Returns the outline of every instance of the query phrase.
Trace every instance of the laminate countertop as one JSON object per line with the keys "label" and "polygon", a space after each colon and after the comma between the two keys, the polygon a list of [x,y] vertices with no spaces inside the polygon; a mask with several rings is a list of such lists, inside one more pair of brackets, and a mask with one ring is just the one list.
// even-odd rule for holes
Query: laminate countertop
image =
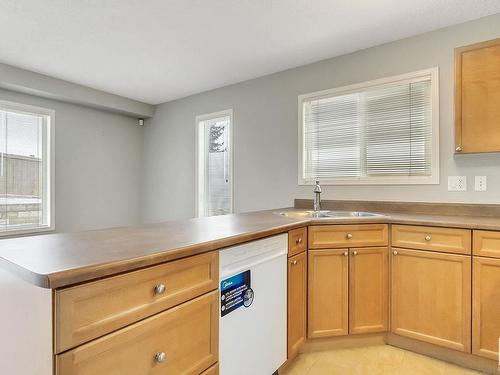
{"label": "laminate countertop", "polygon": [[175,221],[153,224],[69,233],[53,234],[5,239],[0,240],[0,266],[33,284],[45,288],[55,289],[149,266],[176,259],[222,248],[285,232],[302,226],[322,224],[396,223],[401,224],[425,225],[477,229],[500,230],[500,217],[487,217],[397,214],[385,213],[383,217],[372,218],[324,219],[297,219],[284,216],[277,213],[294,209],[276,209],[248,213]]}

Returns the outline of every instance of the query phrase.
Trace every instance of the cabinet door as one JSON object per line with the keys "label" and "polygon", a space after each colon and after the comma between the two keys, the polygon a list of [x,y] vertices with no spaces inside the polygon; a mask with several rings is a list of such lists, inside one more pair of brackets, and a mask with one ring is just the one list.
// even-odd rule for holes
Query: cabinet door
{"label": "cabinet door", "polygon": [[464,153],[475,152],[500,152],[500,129],[498,125],[500,120],[500,87],[498,83],[500,79],[500,38],[493,40],[479,43],[455,49],[455,111],[456,133],[456,151]]}
{"label": "cabinet door", "polygon": [[324,250],[309,250],[308,259],[308,337],[312,338],[345,335],[348,333],[348,249],[326,249]]}
{"label": "cabinet door", "polygon": [[391,329],[394,333],[445,347],[465,352],[470,352],[471,328],[471,260],[469,256],[392,248],[391,315]]}
{"label": "cabinet door", "polygon": [[382,332],[387,330],[388,288],[388,247],[378,247],[374,248],[352,249],[350,251],[351,256],[349,264],[349,333],[354,334],[359,333]]}
{"label": "cabinet door", "polygon": [[303,252],[288,259],[288,347],[288,359],[293,358],[298,352],[306,337],[306,318],[307,278],[307,252]]}
{"label": "cabinet door", "polygon": [[498,349],[500,334],[500,259],[491,259],[475,257],[473,265],[473,314],[472,323],[473,327],[472,336],[472,350],[474,354],[496,360],[498,359]]}

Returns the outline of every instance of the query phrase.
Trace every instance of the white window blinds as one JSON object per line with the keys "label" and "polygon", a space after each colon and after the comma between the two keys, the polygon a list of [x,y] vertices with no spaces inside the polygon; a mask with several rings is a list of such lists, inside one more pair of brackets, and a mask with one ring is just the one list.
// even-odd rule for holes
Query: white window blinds
{"label": "white window blinds", "polygon": [[434,71],[425,71],[405,77],[400,77],[358,85],[353,87],[300,96],[301,116],[299,123],[301,138],[301,183],[309,183],[317,179],[324,182],[403,183],[435,183],[437,176],[437,164],[434,143],[437,121],[433,107],[436,97]]}

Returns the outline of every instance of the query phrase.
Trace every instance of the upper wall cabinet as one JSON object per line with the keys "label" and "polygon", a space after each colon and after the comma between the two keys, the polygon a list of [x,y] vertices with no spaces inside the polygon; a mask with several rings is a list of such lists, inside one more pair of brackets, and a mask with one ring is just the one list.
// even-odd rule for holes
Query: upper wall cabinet
{"label": "upper wall cabinet", "polygon": [[500,38],[455,49],[455,116],[456,138],[456,153],[500,152]]}

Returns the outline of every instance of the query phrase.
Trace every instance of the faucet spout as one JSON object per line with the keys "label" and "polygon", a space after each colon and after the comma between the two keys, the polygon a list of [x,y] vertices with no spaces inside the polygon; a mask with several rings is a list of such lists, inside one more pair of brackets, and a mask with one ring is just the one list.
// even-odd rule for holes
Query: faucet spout
{"label": "faucet spout", "polygon": [[314,198],[313,206],[313,210],[318,213],[321,209],[321,194],[322,190],[318,180],[316,180],[316,184],[314,189],[313,191],[315,195]]}

